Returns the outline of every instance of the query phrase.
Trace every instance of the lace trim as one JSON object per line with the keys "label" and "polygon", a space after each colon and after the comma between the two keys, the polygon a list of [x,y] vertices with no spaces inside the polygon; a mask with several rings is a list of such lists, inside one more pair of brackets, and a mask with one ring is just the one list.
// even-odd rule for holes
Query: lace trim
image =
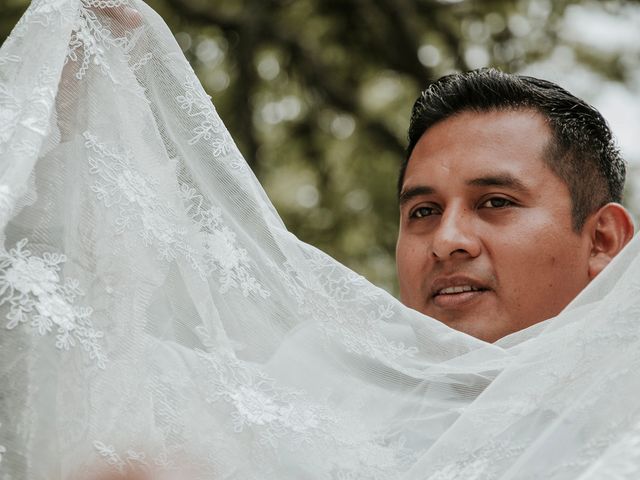
{"label": "lace trim", "polygon": [[24,323],[29,323],[33,330],[41,336],[51,334],[55,329],[55,347],[66,352],[78,342],[100,368],[105,368],[107,359],[99,342],[104,335],[101,331],[96,330],[91,322],[92,308],[74,305],[77,298],[84,295],[77,280],[68,278],[62,283],[60,276],[61,266],[66,260],[65,255],[54,253],[44,253],[42,257],[35,256],[26,248],[28,241],[26,238],[18,242],[15,247],[7,252],[4,248],[0,251],[0,305],[9,304],[6,328],[11,330]]}

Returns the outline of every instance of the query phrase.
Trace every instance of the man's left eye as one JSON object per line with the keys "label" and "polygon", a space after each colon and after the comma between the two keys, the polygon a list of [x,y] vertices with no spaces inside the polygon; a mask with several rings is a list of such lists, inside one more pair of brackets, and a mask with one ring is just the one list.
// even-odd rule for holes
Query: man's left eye
{"label": "man's left eye", "polygon": [[505,198],[499,197],[492,197],[481,204],[481,208],[503,208],[508,206],[513,205],[513,202]]}

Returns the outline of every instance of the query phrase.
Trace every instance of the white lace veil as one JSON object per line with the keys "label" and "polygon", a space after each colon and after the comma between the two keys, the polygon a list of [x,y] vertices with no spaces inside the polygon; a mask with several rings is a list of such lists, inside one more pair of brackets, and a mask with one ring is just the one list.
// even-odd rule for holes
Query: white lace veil
{"label": "white lace veil", "polygon": [[239,152],[163,21],[142,2],[113,0],[35,0],[0,51],[0,215],[3,247],[0,251],[0,474],[1,480],[85,480],[113,478],[119,473],[157,479],[567,479],[637,478],[640,467],[640,289],[636,239],[560,316],[490,345],[451,329],[412,310],[288,232]]}

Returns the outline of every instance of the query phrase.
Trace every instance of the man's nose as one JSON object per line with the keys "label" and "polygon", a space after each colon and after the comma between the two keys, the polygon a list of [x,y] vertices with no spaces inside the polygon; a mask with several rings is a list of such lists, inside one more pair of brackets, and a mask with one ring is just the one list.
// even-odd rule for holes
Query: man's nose
{"label": "man's nose", "polygon": [[444,260],[454,256],[462,256],[477,257],[480,253],[481,249],[481,245],[473,224],[472,216],[470,211],[464,208],[446,209],[442,216],[440,222],[433,238],[432,251],[432,255],[439,259]]}

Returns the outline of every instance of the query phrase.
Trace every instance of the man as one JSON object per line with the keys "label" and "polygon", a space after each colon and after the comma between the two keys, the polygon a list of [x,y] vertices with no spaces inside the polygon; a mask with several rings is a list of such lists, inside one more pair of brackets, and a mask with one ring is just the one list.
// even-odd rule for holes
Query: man
{"label": "man", "polygon": [[628,243],[634,233],[630,214],[620,205],[626,169],[604,118],[592,107],[551,82],[523,76],[505,74],[492,68],[442,77],[423,92],[414,105],[409,131],[409,144],[399,181],[400,227],[397,245],[397,266],[402,303],[489,343],[558,314],[610,261]]}

